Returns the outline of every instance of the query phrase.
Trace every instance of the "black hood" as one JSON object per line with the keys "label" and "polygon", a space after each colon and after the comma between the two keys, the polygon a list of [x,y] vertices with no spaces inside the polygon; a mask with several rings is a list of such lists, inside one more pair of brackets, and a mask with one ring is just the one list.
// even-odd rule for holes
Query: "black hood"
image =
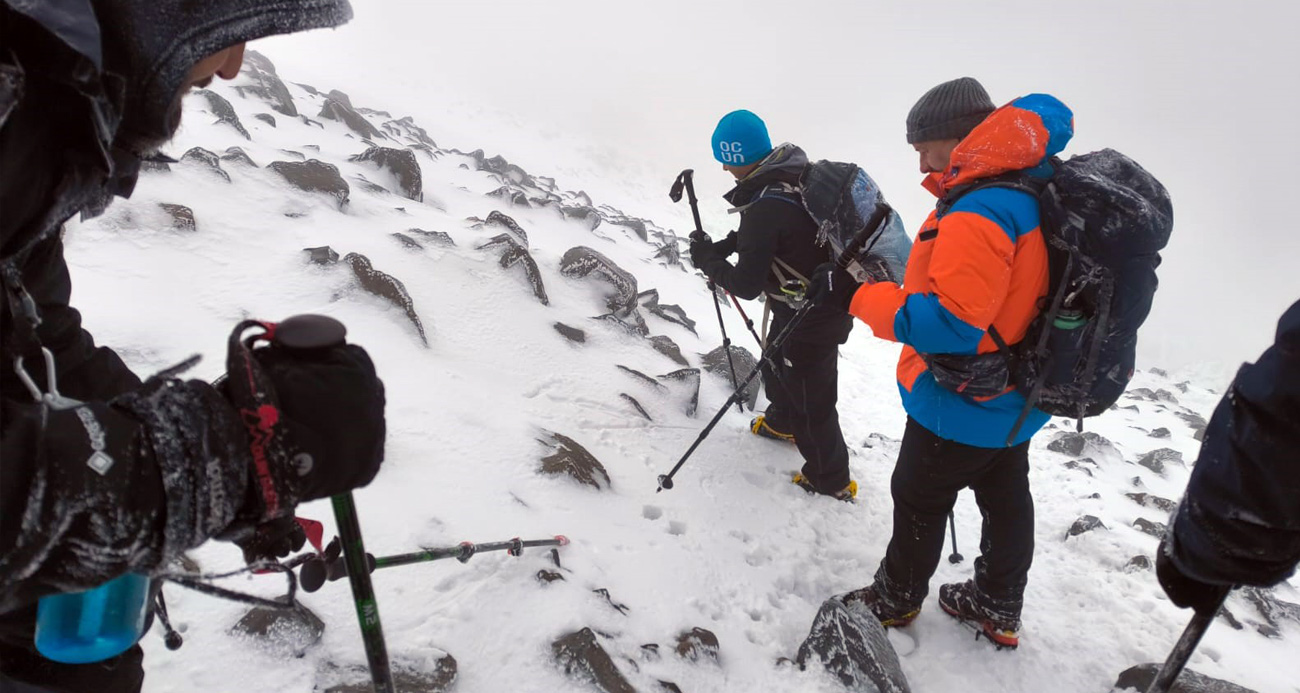
{"label": "black hood", "polygon": [[100,25],[106,70],[123,75],[128,87],[120,131],[135,139],[161,141],[169,138],[177,126],[178,92],[191,68],[207,56],[234,45],[270,36],[341,25],[353,16],[348,0],[90,0]]}

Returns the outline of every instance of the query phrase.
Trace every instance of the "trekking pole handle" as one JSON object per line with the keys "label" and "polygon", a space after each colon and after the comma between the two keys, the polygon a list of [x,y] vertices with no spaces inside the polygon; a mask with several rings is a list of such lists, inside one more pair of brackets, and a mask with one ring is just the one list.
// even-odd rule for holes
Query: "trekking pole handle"
{"label": "trekking pole handle", "polygon": [[684,169],[677,177],[669,193],[670,199],[674,202],[680,202],[684,188],[691,208],[695,226],[695,232],[703,234],[702,224],[698,208],[698,202],[693,184],[693,169]]}

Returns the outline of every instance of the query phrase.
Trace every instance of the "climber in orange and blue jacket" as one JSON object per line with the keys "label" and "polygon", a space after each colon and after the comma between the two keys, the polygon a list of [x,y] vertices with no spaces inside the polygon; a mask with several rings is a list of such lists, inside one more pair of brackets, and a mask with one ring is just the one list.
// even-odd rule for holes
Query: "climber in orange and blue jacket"
{"label": "climber in orange and blue jacket", "polygon": [[980,557],[976,559],[974,580],[940,587],[939,606],[951,615],[975,625],[1000,647],[1017,646],[1022,597],[1033,552],[1033,505],[1027,480],[1029,439],[1050,417],[1033,409],[1009,447],[1006,441],[1026,401],[1011,387],[979,397],[941,385],[927,363],[937,356],[997,353],[990,326],[1011,345],[1022,339],[1048,289],[1048,265],[1037,197],[1025,191],[989,186],[962,195],[963,185],[1016,170],[1045,178],[1052,174],[1051,157],[1062,150],[1073,134],[1073,113],[1056,98],[1041,94],[1027,96],[995,109],[985,89],[974,79],[964,78],[941,84],[925,94],[909,113],[907,138],[919,154],[923,185],[941,200],[917,234],[903,283],[877,282],[825,296],[870,326],[877,337],[904,343],[896,375],[908,419],[891,485],[895,509],[892,539],[872,585],[849,594],[849,601],[865,605],[887,626],[907,625],[918,614],[942,551],[946,519],[961,489],[971,487],[984,517]]}

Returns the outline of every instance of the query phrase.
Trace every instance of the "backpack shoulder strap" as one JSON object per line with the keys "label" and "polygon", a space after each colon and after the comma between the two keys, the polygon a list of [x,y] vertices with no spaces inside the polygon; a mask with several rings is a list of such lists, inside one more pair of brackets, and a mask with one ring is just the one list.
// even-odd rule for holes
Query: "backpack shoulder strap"
{"label": "backpack shoulder strap", "polygon": [[758,191],[747,204],[728,209],[728,213],[741,213],[763,199],[771,198],[780,200],[804,209],[801,199],[801,192],[798,187],[786,182],[779,182],[769,184]]}
{"label": "backpack shoulder strap", "polygon": [[1038,198],[1049,182],[1049,179],[1031,175],[1025,170],[1016,170],[996,176],[979,179],[954,188],[946,193],[936,204],[936,212],[939,219],[947,215],[959,200],[965,196],[978,190],[989,188],[1005,188],[1022,191]]}

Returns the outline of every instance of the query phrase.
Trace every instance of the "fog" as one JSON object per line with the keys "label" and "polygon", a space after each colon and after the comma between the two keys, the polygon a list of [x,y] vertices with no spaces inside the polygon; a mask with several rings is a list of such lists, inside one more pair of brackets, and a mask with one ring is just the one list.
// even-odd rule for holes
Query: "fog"
{"label": "fog", "polygon": [[[718,117],[735,108],[748,108],[766,119],[774,141],[794,141],[816,158],[857,161],[877,179],[913,233],[934,202],[920,187],[915,154],[904,138],[904,116],[918,97],[937,82],[965,75],[979,78],[998,104],[1030,92],[1052,92],[1075,110],[1076,134],[1067,155],[1112,147],[1132,156],[1168,185],[1175,204],[1175,231],[1164,258],[1154,312],[1141,337],[1141,365],[1174,367],[1204,361],[1231,363],[1252,359],[1269,343],[1280,313],[1300,296],[1300,241],[1292,227],[1290,178],[1297,161],[1297,67],[1293,33],[1300,20],[1300,2],[1090,1],[1070,3],[938,0],[924,2],[677,0],[635,3],[599,1],[353,0],[357,19],[337,31],[268,40],[259,44],[289,80],[345,89],[357,103],[413,116],[438,140],[440,104],[469,104],[603,166],[608,184],[667,189],[678,170],[695,167],[708,231],[718,236],[731,227],[719,196],[731,180],[710,157],[709,138]],[[527,147],[486,127],[476,138],[449,144],[484,148],[565,183],[563,161],[538,160],[543,147]],[[688,209],[658,207],[647,214],[684,232],[691,226]]]}

